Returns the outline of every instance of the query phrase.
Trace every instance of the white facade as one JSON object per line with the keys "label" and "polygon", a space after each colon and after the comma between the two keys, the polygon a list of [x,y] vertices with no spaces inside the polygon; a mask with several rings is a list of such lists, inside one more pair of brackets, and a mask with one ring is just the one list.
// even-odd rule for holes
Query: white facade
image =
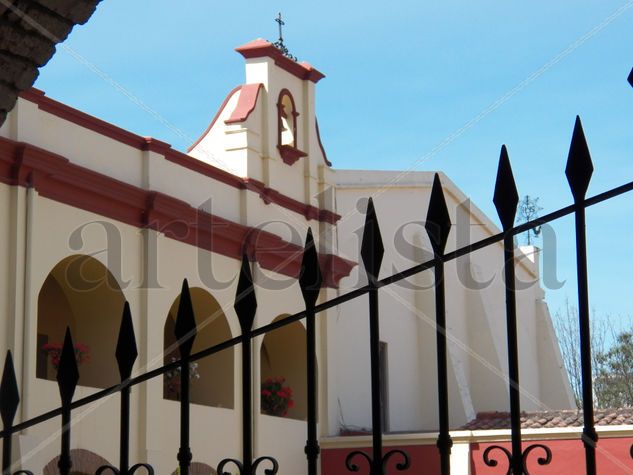
{"label": "white facade", "polygon": [[[446,304],[449,347],[449,391],[451,395],[451,427],[458,427],[480,412],[507,408],[507,361],[502,242],[446,264]],[[389,373],[390,431],[411,431],[438,429],[435,341],[435,306],[433,271],[429,270],[381,291],[381,337],[388,345]],[[359,171],[335,171],[338,213],[351,218],[338,225],[338,249],[345,255],[357,254],[359,245],[357,230],[362,228],[364,217],[353,210],[369,196],[373,197],[387,251],[383,263],[381,276],[385,277],[432,258],[432,250],[424,225],[434,174],[430,172],[409,172],[403,177],[401,172]],[[573,407],[544,295],[538,284],[537,248],[528,247],[519,249],[516,269],[518,282],[526,283],[526,288],[517,295],[522,410],[528,411],[556,407]],[[338,342],[336,360],[342,362],[337,375],[338,389],[333,392],[341,400],[339,417],[352,426],[368,426],[369,400],[358,400],[358,387],[369,386],[368,371],[357,371],[368,358],[363,350],[367,334],[357,340],[347,338],[358,328],[367,333],[364,310],[367,304],[362,298],[346,305],[345,316],[331,338]],[[447,253],[496,234],[500,231],[446,176],[440,175],[453,225],[447,246]],[[361,279],[362,269],[355,268],[350,276],[341,281],[341,289],[354,288]],[[347,384],[354,377],[354,384]]]}
{"label": "white facade", "polygon": [[[198,323],[213,325],[222,315],[231,337],[241,334],[233,305],[242,250],[252,257],[258,304],[256,327],[304,309],[295,269],[308,227],[312,227],[320,254],[329,257],[324,269],[329,285],[321,294],[321,302],[365,284],[359,251],[366,197],[373,196],[386,249],[381,276],[386,276],[428,259],[431,249],[423,227],[434,173],[336,170],[329,165],[319,136],[315,113],[315,85],[323,76],[311,66],[286,59],[260,39],[237,50],[246,57],[246,83],[229,94],[210,127],[186,155],[154,139],[139,137],[76,111],[32,91],[22,97],[0,130],[0,250],[1,352],[13,351],[22,399],[18,420],[23,421],[59,406],[55,381],[37,375],[43,309],[54,307],[53,296],[44,298],[42,290],[56,265],[73,255],[86,255],[102,264],[117,283],[113,292],[131,304],[139,350],[135,375],[164,364],[168,314],[179,294],[183,279],[210,294],[212,313],[197,316]],[[447,264],[446,280],[451,426],[457,428],[481,411],[508,410],[502,247],[499,243]],[[387,345],[389,431],[437,431],[437,406],[433,275],[428,271],[380,291],[381,339]],[[338,435],[343,428],[371,426],[367,298],[359,298],[318,316],[319,430],[322,437]],[[536,250],[530,247],[517,261],[517,279],[532,283],[518,293],[519,346],[523,410],[572,408],[573,403],[538,275]],[[132,461],[149,461],[160,474],[175,470],[178,441],[178,403],[164,398],[163,380],[155,379],[133,390]],[[195,460],[215,467],[222,457],[240,457],[240,349],[236,347],[223,381],[232,404],[192,404],[192,449]],[[255,453],[277,457],[284,475],[304,472],[305,425],[300,401],[292,418],[270,417],[255,411]],[[73,447],[91,449],[111,462],[117,461],[118,397],[74,413]],[[449,251],[500,232],[496,226],[445,176],[440,174],[453,226],[448,245]],[[58,439],[49,437],[60,423],[55,420],[21,434],[16,448],[25,468],[38,472],[58,454]],[[279,363],[289,374],[299,370],[288,363],[302,348],[295,337],[272,344],[263,352],[261,336],[254,341],[253,388],[259,388],[263,374]],[[103,329],[103,341],[113,343],[109,328],[118,330],[119,314]],[[97,391],[80,385],[75,399]],[[118,302],[115,297],[98,303],[99,311]],[[83,305],[65,295],[73,312]],[[255,390],[254,405],[259,409],[259,392]],[[295,383],[296,397],[301,395],[300,383]]]}

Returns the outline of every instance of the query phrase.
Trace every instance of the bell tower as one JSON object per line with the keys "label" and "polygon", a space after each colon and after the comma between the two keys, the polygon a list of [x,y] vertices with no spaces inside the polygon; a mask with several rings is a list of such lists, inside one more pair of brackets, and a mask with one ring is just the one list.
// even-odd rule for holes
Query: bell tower
{"label": "bell tower", "polygon": [[259,38],[235,49],[245,58],[245,84],[235,88],[227,97],[207,130],[189,150],[189,155],[239,176],[262,183],[265,187],[279,192],[303,203],[319,207],[325,206],[330,209],[330,203],[320,203],[318,198],[329,179],[329,165],[320,139],[315,113],[316,84],[326,76],[306,62],[300,62],[287,52],[281,33],[282,21],[279,16],[280,38],[275,44]]}

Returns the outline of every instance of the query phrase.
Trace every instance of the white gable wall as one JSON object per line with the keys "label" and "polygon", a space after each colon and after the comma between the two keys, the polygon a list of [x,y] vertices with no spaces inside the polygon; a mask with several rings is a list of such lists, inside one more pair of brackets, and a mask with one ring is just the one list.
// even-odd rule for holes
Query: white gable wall
{"label": "white gable wall", "polygon": [[[449,352],[449,390],[451,401],[451,427],[458,427],[473,418],[477,411],[508,410],[507,359],[502,244],[496,244],[446,264],[446,303]],[[389,344],[390,431],[437,430],[437,397],[435,341],[435,313],[432,271],[425,271],[417,280],[427,282],[426,290],[415,290],[396,283],[379,291],[381,307],[381,339]],[[367,196],[373,196],[385,248],[381,278],[429,259],[433,254],[424,227],[433,174],[422,172],[409,173],[398,182],[398,172],[336,170],[335,174],[337,210],[343,217],[336,227],[340,253],[349,257],[358,256]],[[538,342],[555,341],[550,323],[544,326],[542,294],[535,265],[525,257],[518,257],[517,279],[533,284],[517,293],[522,410],[570,408],[573,402],[557,383],[555,392],[541,384],[561,380],[562,366],[551,363],[552,350],[546,353],[539,350]],[[337,388],[330,397],[336,397],[341,409],[336,422],[354,427],[371,427],[367,299],[362,298],[341,308],[342,317],[332,334],[338,343],[335,356],[329,355],[338,362]],[[441,178],[453,226],[447,247],[448,252],[462,246],[499,233],[498,229],[473,206],[443,174]],[[341,282],[342,290],[364,285],[364,269],[360,266]],[[479,289],[467,280],[468,269],[476,281],[490,283]],[[457,229],[457,223],[468,226],[470,234]],[[415,349],[420,356],[416,359],[411,352]]]}

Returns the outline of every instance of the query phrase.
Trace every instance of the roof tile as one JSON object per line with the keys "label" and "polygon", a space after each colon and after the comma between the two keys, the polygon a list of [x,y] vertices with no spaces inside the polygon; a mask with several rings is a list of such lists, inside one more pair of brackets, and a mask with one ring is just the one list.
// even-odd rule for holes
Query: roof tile
{"label": "roof tile", "polygon": [[[521,427],[525,429],[577,427],[583,427],[583,410],[559,410],[555,411],[521,412]],[[493,412],[479,412],[476,418],[459,429],[465,430],[497,430],[510,428],[510,413],[493,411]],[[595,425],[603,426],[633,424],[633,408],[621,408],[619,409],[596,409],[594,413]]]}

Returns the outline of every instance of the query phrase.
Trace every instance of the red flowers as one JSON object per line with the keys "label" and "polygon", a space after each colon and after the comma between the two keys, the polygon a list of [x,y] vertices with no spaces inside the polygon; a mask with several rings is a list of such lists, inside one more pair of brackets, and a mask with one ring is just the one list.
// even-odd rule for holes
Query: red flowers
{"label": "red flowers", "polygon": [[283,377],[267,378],[261,385],[261,408],[263,413],[266,414],[276,416],[286,416],[289,409],[294,406],[292,389],[288,386],[282,386],[286,379]]}
{"label": "red flowers", "polygon": [[[41,350],[51,357],[51,363],[54,369],[58,369],[63,346],[62,343],[47,343],[42,346]],[[80,343],[75,343],[74,346],[76,360],[78,366],[82,364],[90,361],[90,349],[86,344]]]}

